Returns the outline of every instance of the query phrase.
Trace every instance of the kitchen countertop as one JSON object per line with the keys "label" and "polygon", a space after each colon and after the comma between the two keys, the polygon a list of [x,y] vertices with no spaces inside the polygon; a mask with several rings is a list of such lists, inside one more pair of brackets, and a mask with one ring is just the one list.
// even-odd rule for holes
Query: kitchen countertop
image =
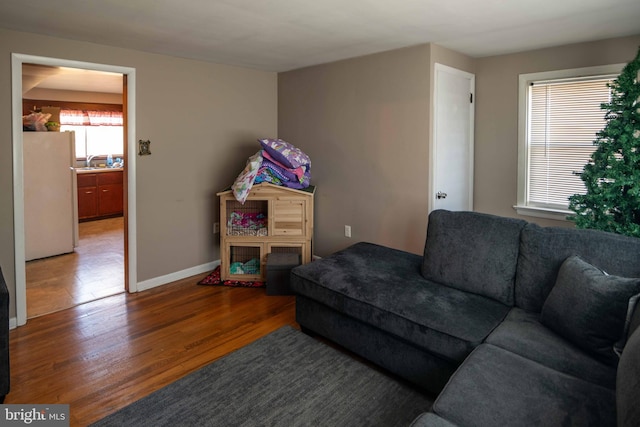
{"label": "kitchen countertop", "polygon": [[82,167],[84,168],[75,168],[75,171],[79,174],[93,173],[114,172],[119,172],[123,171],[123,168],[116,168],[100,167],[86,168]]}

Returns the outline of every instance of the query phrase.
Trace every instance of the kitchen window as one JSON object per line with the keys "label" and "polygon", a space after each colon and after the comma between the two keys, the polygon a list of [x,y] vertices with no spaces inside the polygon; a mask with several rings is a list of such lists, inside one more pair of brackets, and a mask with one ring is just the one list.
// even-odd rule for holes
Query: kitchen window
{"label": "kitchen window", "polygon": [[75,131],[76,153],[76,158],[85,158],[89,156],[123,155],[124,150],[123,145],[123,117],[122,112],[69,110],[63,109],[60,112],[61,131]]}
{"label": "kitchen window", "polygon": [[568,196],[585,192],[584,184],[576,173],[580,173],[596,148],[593,143],[597,133],[606,126],[605,113],[600,106],[610,100],[610,90],[607,85],[614,80],[622,69],[623,64],[610,66],[519,75],[519,122],[518,201],[515,207],[519,214],[564,220],[572,212],[568,210]]}

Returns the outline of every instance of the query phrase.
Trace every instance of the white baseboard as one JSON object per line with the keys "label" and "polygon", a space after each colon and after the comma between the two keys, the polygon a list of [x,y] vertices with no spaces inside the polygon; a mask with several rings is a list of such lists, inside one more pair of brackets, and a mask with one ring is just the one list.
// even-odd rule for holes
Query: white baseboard
{"label": "white baseboard", "polygon": [[137,291],[140,292],[170,283],[176,281],[213,270],[220,265],[221,260],[217,260],[211,262],[172,273],[140,282],[137,285]]}
{"label": "white baseboard", "polygon": [[9,320],[9,329],[13,329],[17,328],[17,317],[10,317]]}

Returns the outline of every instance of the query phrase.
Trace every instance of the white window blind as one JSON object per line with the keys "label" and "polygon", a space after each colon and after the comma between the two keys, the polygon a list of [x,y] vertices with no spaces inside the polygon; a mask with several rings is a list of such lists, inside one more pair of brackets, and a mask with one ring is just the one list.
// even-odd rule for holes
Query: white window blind
{"label": "white window blind", "polygon": [[527,206],[567,209],[569,196],[586,192],[584,184],[575,172],[581,172],[596,148],[593,143],[596,138],[596,133],[604,128],[606,122],[604,118],[605,112],[600,105],[610,101],[610,90],[606,85],[615,79],[615,75],[602,76],[576,79],[565,79],[533,82],[529,87],[528,94],[527,134],[528,164]]}

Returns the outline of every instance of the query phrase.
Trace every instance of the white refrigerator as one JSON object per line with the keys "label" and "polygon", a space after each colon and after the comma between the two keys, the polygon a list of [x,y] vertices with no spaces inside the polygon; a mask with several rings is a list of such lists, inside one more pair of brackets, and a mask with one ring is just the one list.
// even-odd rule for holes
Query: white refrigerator
{"label": "white refrigerator", "polygon": [[62,254],[73,252],[78,240],[77,197],[77,188],[75,168],[75,132],[23,132],[24,217],[25,235],[25,253],[27,261]]}

